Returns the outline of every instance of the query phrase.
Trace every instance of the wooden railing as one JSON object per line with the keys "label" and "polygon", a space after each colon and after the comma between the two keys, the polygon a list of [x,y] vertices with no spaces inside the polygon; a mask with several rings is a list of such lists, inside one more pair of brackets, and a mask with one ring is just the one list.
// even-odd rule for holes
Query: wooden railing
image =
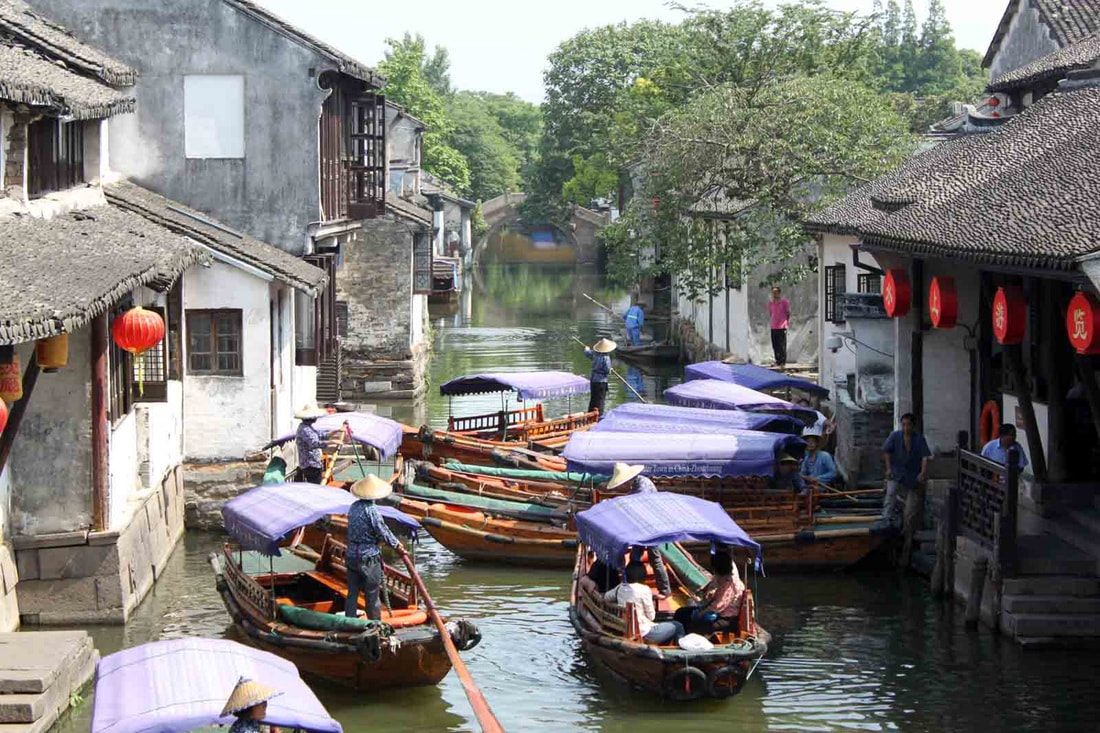
{"label": "wooden railing", "polygon": [[574,414],[552,420],[533,423],[522,428],[524,440],[530,441],[545,440],[563,435],[567,435],[578,430],[585,429],[595,424],[598,419],[598,411]]}
{"label": "wooden railing", "polygon": [[224,551],[224,576],[228,584],[234,588],[233,594],[236,598],[245,600],[254,607],[256,611],[265,616],[273,613],[274,609],[272,591],[264,588],[253,578],[243,571],[230,549],[227,545]]}
{"label": "wooden railing", "polygon": [[993,551],[993,559],[1005,575],[1011,575],[1015,571],[1016,558],[1017,512],[1020,469],[1015,465],[1010,468],[960,448],[958,452],[957,486],[949,493],[946,516],[950,538],[961,535]]}
{"label": "wooden railing", "polygon": [[[391,596],[406,601],[410,607],[417,605],[417,593],[415,585],[411,577],[407,574],[390,565],[383,563],[385,581],[387,590]],[[342,576],[345,581],[347,577],[346,560],[347,547],[342,543],[333,539],[331,535],[327,535],[322,548],[321,557],[316,566],[319,571],[333,572],[338,576]]]}
{"label": "wooden railing", "polygon": [[542,404],[531,407],[480,415],[464,417],[448,417],[448,432],[463,433],[471,433],[487,431],[501,431],[518,427],[530,422],[541,422],[543,418],[543,411]]}

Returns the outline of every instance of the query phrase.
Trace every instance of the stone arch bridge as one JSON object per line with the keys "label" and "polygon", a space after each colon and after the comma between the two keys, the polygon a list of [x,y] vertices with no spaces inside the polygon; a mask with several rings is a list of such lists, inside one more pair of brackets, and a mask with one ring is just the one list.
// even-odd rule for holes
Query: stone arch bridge
{"label": "stone arch bridge", "polygon": [[[599,259],[599,248],[598,233],[611,222],[609,217],[578,205],[573,205],[570,220],[564,228],[556,227],[562,234],[573,250],[574,261],[579,264],[596,264]],[[499,233],[518,220],[518,207],[526,200],[526,194],[518,192],[504,194],[482,203],[482,212],[489,227],[485,235],[476,243],[474,257],[478,258],[494,234]]]}

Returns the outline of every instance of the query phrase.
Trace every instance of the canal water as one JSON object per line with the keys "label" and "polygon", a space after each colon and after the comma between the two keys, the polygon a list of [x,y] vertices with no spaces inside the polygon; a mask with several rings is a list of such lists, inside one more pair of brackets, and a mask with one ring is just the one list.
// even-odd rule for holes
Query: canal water
{"label": "canal water", "polygon": [[[506,730],[513,731],[828,731],[832,730],[967,731],[1094,731],[1100,729],[1100,698],[1096,693],[1099,666],[1094,653],[1083,651],[1024,652],[989,632],[966,632],[961,613],[931,599],[924,579],[892,572],[777,575],[760,580],[757,599],[759,617],[776,641],[740,697],[691,705],[666,704],[599,676],[584,655],[567,619],[569,571],[499,567],[462,562],[427,538],[417,553],[425,580],[445,614],[474,619],[484,633],[482,644],[464,658]],[[435,355],[431,372],[434,387],[456,375],[500,369],[565,369],[583,373],[588,363],[572,335],[590,343],[599,335],[615,335],[619,322],[583,297],[587,293],[621,311],[626,307],[625,294],[604,289],[595,275],[560,266],[489,265],[471,279],[464,300],[449,313],[434,313]],[[215,535],[188,533],[152,593],[125,628],[91,628],[102,653],[156,639],[226,635],[230,624],[205,559],[221,540]],[[453,673],[437,687],[352,695],[315,684],[314,689],[347,731],[477,730],[475,720]],[[379,407],[401,421],[445,425],[447,413],[472,414],[500,409],[499,396],[466,397],[451,404],[436,395],[417,405]],[[674,373],[630,373],[629,379],[651,400],[677,379]],[[60,727],[66,733],[89,730],[91,695]],[[611,402],[633,399],[622,383],[611,384]],[[559,400],[552,408],[584,407]]]}

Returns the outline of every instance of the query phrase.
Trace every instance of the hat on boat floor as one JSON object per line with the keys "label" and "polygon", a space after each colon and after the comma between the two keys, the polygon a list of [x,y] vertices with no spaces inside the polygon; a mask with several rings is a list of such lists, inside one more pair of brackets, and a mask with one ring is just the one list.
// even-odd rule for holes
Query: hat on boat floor
{"label": "hat on boat floor", "polygon": [[743,360],[735,356],[731,355],[722,359],[721,362],[725,364],[741,364],[745,363]]}
{"label": "hat on boat floor", "polygon": [[800,461],[796,458],[786,453],[781,453],[778,458],[778,461],[780,464],[785,463],[792,463],[796,465],[800,465]]}
{"label": "hat on boat floor", "polygon": [[263,684],[246,678],[242,676],[233,690],[221,713],[221,716],[231,715],[248,709],[265,702],[283,693]]}
{"label": "hat on boat floor", "polygon": [[294,417],[300,420],[311,419],[315,419],[326,416],[329,413],[325,409],[320,407],[317,402],[313,402],[305,405],[296,412]]}
{"label": "hat on boat floor", "polygon": [[644,465],[630,465],[623,463],[615,463],[612,475],[607,484],[607,489],[613,489],[633,479],[642,473],[644,469]]}
{"label": "hat on boat floor", "polygon": [[371,500],[378,500],[384,498],[392,493],[392,488],[391,484],[375,475],[371,474],[353,483],[349,491],[355,496],[360,499]]}
{"label": "hat on boat floor", "polygon": [[609,353],[613,351],[617,348],[616,342],[606,338],[602,338],[593,345],[592,350],[598,353]]}

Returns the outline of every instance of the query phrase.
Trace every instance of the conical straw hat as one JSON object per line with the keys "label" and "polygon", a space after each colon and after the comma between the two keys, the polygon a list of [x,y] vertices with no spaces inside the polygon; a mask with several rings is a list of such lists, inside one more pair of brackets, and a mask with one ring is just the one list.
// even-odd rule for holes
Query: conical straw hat
{"label": "conical straw hat", "polygon": [[371,500],[378,500],[384,498],[392,493],[392,486],[386,481],[373,474],[370,474],[354,483],[351,487],[350,492],[356,497],[360,499]]}
{"label": "conical straw hat", "polygon": [[602,337],[592,348],[592,350],[598,353],[609,353],[613,351],[617,348],[616,342]]}
{"label": "conical straw hat", "polygon": [[222,711],[221,716],[231,715],[263,703],[282,693],[266,685],[246,678],[242,676],[239,680]]}
{"label": "conical straw hat", "polygon": [[611,477],[607,484],[607,489],[613,489],[633,479],[642,473],[644,469],[644,465],[630,465],[623,463],[616,463]]}
{"label": "conical straw hat", "polygon": [[325,409],[320,407],[316,402],[305,405],[296,412],[294,417],[299,420],[310,419],[314,419],[326,416],[328,413]]}

